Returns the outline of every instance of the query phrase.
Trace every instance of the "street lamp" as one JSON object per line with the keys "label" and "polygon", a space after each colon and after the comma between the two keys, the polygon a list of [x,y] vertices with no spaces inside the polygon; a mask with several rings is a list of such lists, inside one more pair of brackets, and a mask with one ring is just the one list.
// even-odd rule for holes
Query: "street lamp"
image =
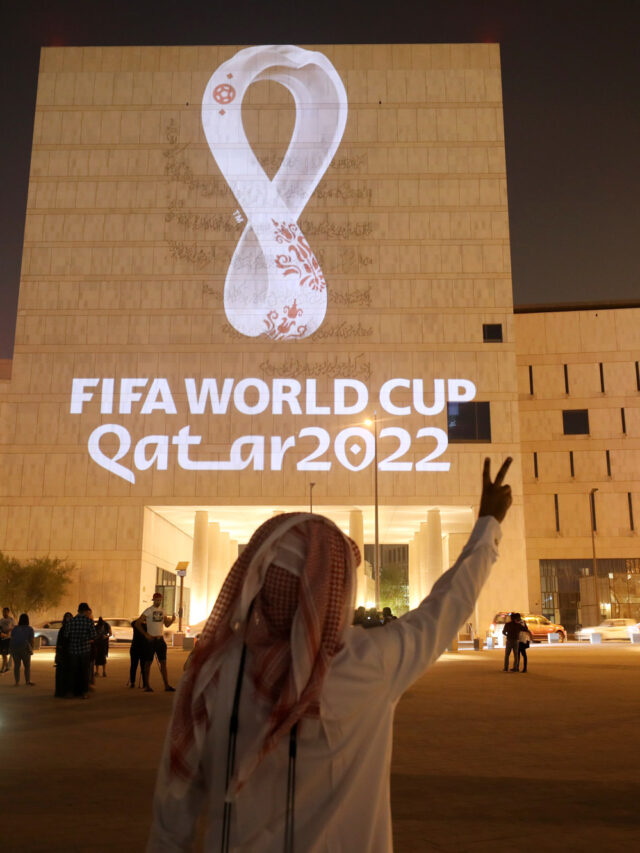
{"label": "street lamp", "polygon": [[373,419],[368,419],[364,422],[368,427],[373,425],[374,433],[374,566],[375,594],[376,608],[379,609],[380,605],[380,562],[379,539],[379,510],[378,487],[378,442],[377,413],[375,410],[373,414]]}
{"label": "street lamp", "polygon": [[595,494],[599,489],[595,487],[590,490],[591,537],[592,541],[592,558],[595,596],[594,601],[596,608],[596,616],[599,622],[600,612],[597,573],[597,563],[595,541],[596,518],[595,513]]}

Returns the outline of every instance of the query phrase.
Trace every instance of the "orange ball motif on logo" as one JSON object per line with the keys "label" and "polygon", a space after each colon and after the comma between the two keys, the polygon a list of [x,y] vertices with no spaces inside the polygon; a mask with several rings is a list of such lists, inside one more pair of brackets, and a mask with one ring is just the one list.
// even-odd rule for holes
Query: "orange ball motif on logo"
{"label": "orange ball motif on logo", "polygon": [[229,104],[235,99],[236,93],[235,88],[229,84],[218,84],[213,91],[213,97],[216,102],[220,104]]}

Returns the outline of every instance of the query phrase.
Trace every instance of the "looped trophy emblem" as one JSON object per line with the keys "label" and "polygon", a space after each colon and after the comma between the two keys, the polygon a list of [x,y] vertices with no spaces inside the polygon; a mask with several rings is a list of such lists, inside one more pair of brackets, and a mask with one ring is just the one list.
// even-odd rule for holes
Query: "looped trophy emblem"
{"label": "looped trophy emblem", "polygon": [[[322,270],[298,223],[302,211],[331,162],[343,136],[347,115],[347,98],[344,86],[334,66],[323,54],[292,46],[273,46],[247,47],[215,70],[206,87],[202,107],[203,128],[213,157],[243,211],[247,221],[228,268],[224,292],[224,307],[229,322],[240,333],[253,337],[265,334],[276,342],[307,338],[320,327],[325,315],[327,302],[326,284]],[[276,175],[270,180],[252,150],[243,128],[242,105],[247,88],[253,83],[264,80],[274,81],[286,87],[294,98],[296,109],[295,126],[286,154]]]}

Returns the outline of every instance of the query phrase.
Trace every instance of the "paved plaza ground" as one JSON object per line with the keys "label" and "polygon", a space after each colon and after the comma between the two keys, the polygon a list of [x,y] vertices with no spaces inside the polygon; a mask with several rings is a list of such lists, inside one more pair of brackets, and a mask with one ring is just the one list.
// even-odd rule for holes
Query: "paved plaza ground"
{"label": "paved plaza ground", "polygon": [[[396,853],[431,851],[482,853],[502,851],[618,851],[638,849],[640,834],[640,646],[619,643],[602,646],[535,646],[530,652],[530,670],[526,675],[501,672],[501,650],[447,654],[402,698],[397,710],[392,778],[392,802]],[[106,679],[100,678],[89,701],[53,699],[53,653],[47,649],[35,653],[32,677],[37,686],[13,688],[12,672],[0,677],[1,832],[6,849],[25,851],[105,851],[127,853],[144,849],[156,765],[173,697],[161,691],[159,672],[153,671],[154,694],[126,688],[128,653],[126,645],[112,650]],[[170,649],[169,671],[176,683],[186,654]]]}

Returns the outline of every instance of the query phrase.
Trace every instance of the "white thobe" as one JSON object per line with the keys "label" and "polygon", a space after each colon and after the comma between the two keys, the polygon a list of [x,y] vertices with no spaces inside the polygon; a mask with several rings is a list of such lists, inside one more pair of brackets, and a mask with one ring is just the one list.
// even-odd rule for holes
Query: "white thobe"
{"label": "white thobe", "polygon": [[[401,695],[445,649],[470,613],[497,556],[501,530],[493,516],[479,518],[457,562],[437,581],[428,597],[415,609],[383,627],[366,630],[357,626],[347,629],[343,647],[330,663],[322,688],[319,720],[303,719],[299,726],[295,794],[295,850],[299,853],[388,853],[393,850],[389,786],[394,710]],[[206,702],[212,716],[198,775],[184,798],[176,798],[167,792],[168,743],[167,739],[156,787],[153,824],[147,851],[191,851],[199,813],[206,808],[208,824],[204,850],[220,851],[229,722],[240,657],[241,637],[221,668],[218,685],[209,687]],[[288,764],[288,736],[255,770],[233,802],[230,849],[239,853],[281,853],[283,848]],[[261,730],[270,708],[254,697],[250,675],[252,662],[248,656],[240,706],[237,755],[251,745],[251,733]]]}

